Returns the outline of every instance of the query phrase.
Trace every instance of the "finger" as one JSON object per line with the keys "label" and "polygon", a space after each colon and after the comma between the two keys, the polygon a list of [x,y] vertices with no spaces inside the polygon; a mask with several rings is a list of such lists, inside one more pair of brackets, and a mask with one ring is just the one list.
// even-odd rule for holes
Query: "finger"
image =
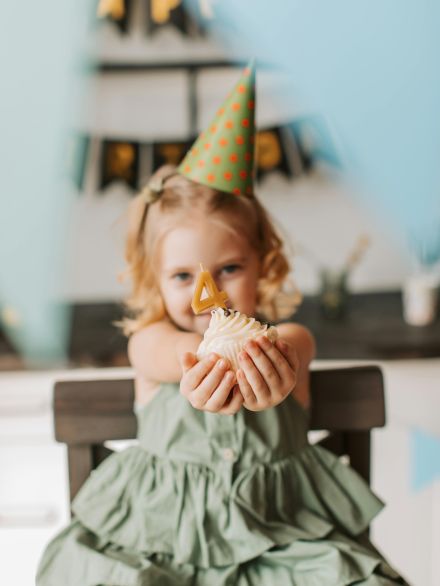
{"label": "finger", "polygon": [[238,384],[235,384],[232,390],[232,394],[231,398],[223,408],[218,412],[226,415],[231,415],[237,413],[240,409],[243,404],[243,397],[240,391]]}
{"label": "finger", "polygon": [[239,354],[239,359],[240,367],[243,371],[250,386],[251,386],[256,398],[257,402],[264,401],[270,396],[270,391],[266,383],[251,358],[245,350]]}
{"label": "finger", "polygon": [[275,343],[277,349],[281,352],[288,362],[291,367],[296,371],[298,370],[299,366],[299,360],[295,348],[284,340],[278,339]]}
{"label": "finger", "polygon": [[182,369],[183,373],[185,373],[189,370],[197,363],[197,359],[195,355],[193,353],[189,352],[185,352],[181,358],[180,362]]}
{"label": "finger", "polygon": [[204,409],[207,402],[222,381],[225,374],[229,367],[229,362],[223,358],[217,360],[214,366],[201,382],[193,391],[190,398],[191,404],[198,409]]}
{"label": "finger", "polygon": [[[253,362],[261,375],[270,391],[276,391],[281,386],[282,382],[281,378],[275,366],[260,345],[255,340],[251,340],[245,345],[245,349],[251,357]],[[284,358],[279,354],[279,360],[286,362]],[[267,340],[271,347],[269,340]]]}
{"label": "finger", "polygon": [[242,396],[245,404],[251,406],[256,405],[257,401],[255,394],[252,388],[247,380],[243,370],[239,369],[236,374],[237,376],[237,380],[240,390]]}
{"label": "finger", "polygon": [[210,354],[209,356],[204,358],[193,366],[189,368],[184,375],[185,377],[185,387],[192,389],[196,389],[204,379],[211,370],[218,360],[218,355],[214,354]]}
{"label": "finger", "polygon": [[224,375],[212,394],[205,404],[204,409],[213,412],[219,412],[222,408],[228,399],[229,394],[235,384],[236,380],[234,372],[229,369]]}
{"label": "finger", "polygon": [[[268,357],[276,370],[281,381],[285,381],[287,377],[291,377],[291,369],[295,370],[294,365],[290,363],[289,356],[293,348],[284,341],[277,340],[276,345],[272,344],[266,336],[263,336],[257,339],[258,344]],[[284,352],[281,351],[281,346],[284,350]]]}

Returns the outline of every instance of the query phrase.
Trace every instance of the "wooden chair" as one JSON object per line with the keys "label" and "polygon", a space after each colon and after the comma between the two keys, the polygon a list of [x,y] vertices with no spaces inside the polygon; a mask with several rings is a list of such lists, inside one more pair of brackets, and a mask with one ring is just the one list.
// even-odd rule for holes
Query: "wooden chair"
{"label": "wooden chair", "polygon": [[[70,380],[60,381],[55,384],[54,400],[55,436],[58,441],[67,444],[70,492],[70,499],[74,497],[91,472],[111,451],[104,447],[104,441],[111,440],[130,439],[136,437],[136,419],[133,413],[134,387],[132,379],[111,380]],[[311,430],[329,430],[330,434],[319,443],[339,456],[347,455],[351,465],[366,481],[370,482],[370,433],[373,428],[382,427],[385,423],[385,410],[382,372],[376,365],[311,371]]]}

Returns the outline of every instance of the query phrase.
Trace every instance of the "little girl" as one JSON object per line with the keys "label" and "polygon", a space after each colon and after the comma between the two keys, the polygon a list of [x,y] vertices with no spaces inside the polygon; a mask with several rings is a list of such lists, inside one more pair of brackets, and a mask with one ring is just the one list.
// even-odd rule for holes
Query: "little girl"
{"label": "little girl", "polygon": [[190,307],[200,263],[212,273],[218,288],[226,292],[230,307],[249,316],[279,317],[281,301],[290,313],[281,290],[289,270],[280,239],[252,189],[254,73],[247,70],[207,131],[202,134],[179,168],[162,167],[132,204],[127,257],[133,288],[128,304],[131,316],[123,323],[129,339],[129,356],[135,371],[139,445],[111,455],[88,479],[73,503],[74,520],[49,545],[39,566],[38,586],[251,586],[294,585],[299,586],[388,585],[404,583],[362,535],[382,505],[358,475],[321,447],[308,445],[309,364],[315,354],[312,334],[298,324],[285,323],[278,326],[279,339],[273,344],[264,336],[247,343],[239,358],[239,369],[235,373],[225,359],[213,354],[198,361],[195,354],[210,320],[210,312],[196,316]]}

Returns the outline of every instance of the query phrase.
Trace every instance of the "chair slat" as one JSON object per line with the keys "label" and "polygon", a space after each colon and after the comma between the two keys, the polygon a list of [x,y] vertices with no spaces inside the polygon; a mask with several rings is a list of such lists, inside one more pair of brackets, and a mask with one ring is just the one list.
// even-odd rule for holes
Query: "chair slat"
{"label": "chair slat", "polygon": [[73,499],[95,466],[93,459],[93,453],[92,446],[88,445],[68,445],[68,458],[69,480],[69,484],[70,500],[74,500]]}
{"label": "chair slat", "polygon": [[57,413],[99,414],[122,414],[133,413],[134,391],[134,383],[133,379],[100,379],[98,380],[76,380],[58,381],[55,383],[54,400],[54,408]]}
{"label": "chair slat", "polygon": [[134,394],[133,379],[124,379],[120,380],[110,379],[108,380],[79,380],[59,381],[55,384],[54,397],[55,427],[55,436],[58,441],[69,444],[102,443],[107,440],[128,439],[135,437],[137,426],[136,418],[133,412]]}
{"label": "chair slat", "polygon": [[311,429],[325,429],[329,430],[360,431],[383,426],[385,422],[385,414],[383,376],[380,368],[373,366],[362,366],[358,367],[321,370],[311,371],[311,416],[310,425]]}

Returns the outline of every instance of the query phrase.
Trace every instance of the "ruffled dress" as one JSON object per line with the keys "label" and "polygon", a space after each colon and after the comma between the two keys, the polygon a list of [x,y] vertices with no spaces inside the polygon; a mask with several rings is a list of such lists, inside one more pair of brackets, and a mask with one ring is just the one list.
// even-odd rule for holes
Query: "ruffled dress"
{"label": "ruffled dress", "polygon": [[73,502],[73,521],[47,547],[40,563],[37,579],[37,586],[299,586],[392,585],[405,583],[372,546],[359,537],[383,506],[358,474],[325,449],[307,442],[308,412],[291,396],[278,406],[261,412],[253,412],[243,409],[233,416],[208,413],[194,409],[174,384],[164,384],[149,404],[138,411],[138,444],[110,456],[92,473]]}

